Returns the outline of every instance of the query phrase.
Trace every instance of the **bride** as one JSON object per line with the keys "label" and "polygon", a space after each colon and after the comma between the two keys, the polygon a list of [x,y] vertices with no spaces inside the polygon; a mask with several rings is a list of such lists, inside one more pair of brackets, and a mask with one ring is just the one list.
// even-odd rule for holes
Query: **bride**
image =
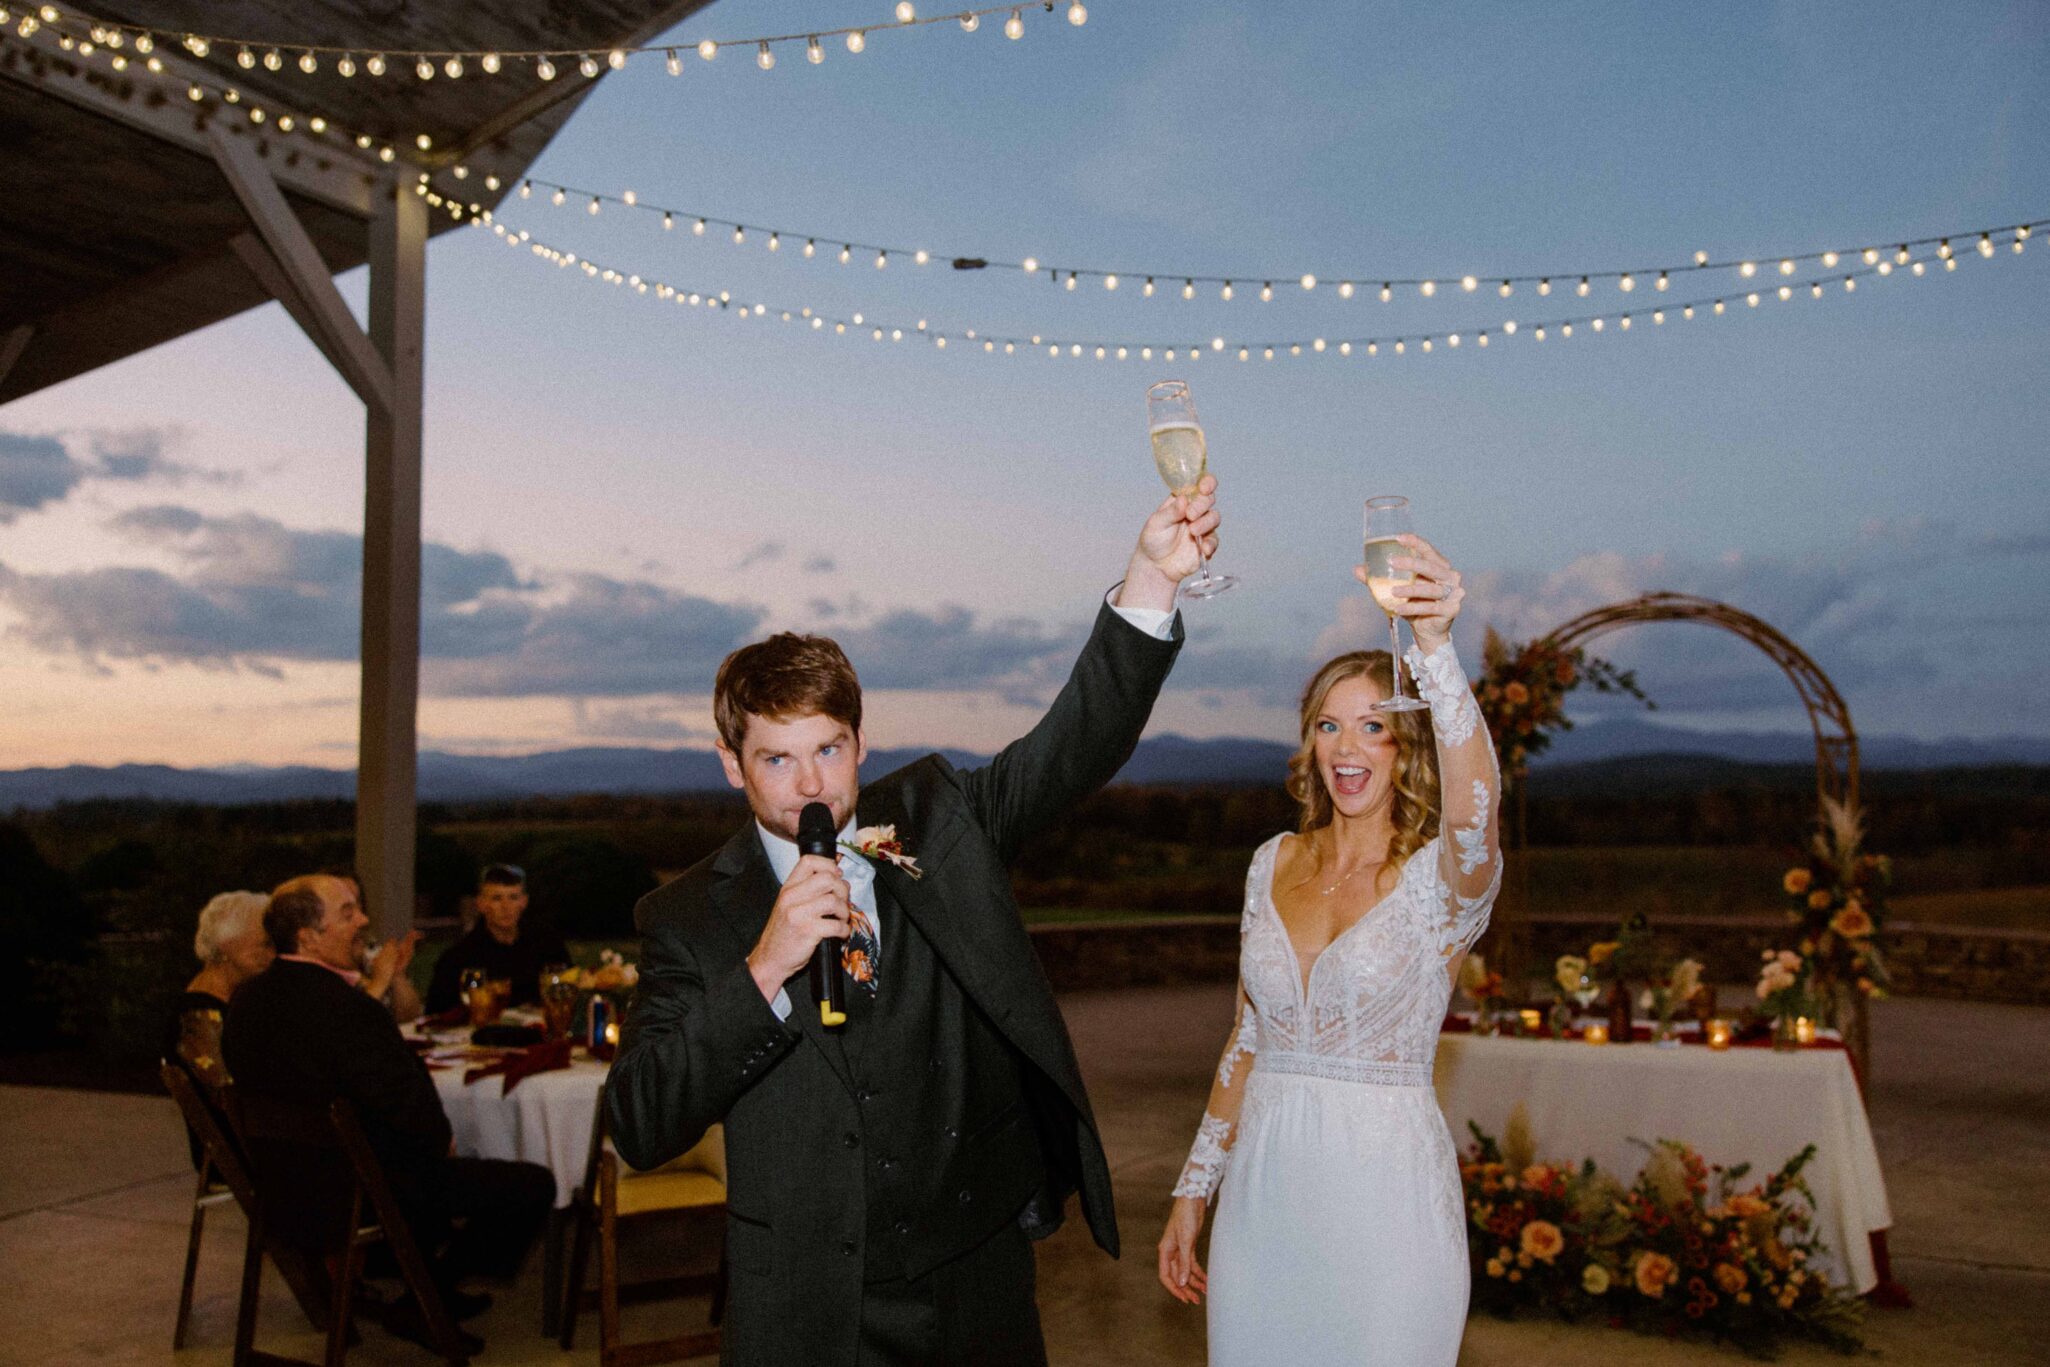
{"label": "bride", "polygon": [[[1256,851],[1248,873],[1236,1018],[1158,1250],[1160,1279],[1171,1295],[1193,1305],[1208,1291],[1209,1361],[1220,1366],[1275,1363],[1452,1367],[1459,1352],[1469,1289],[1464,1213],[1454,1147],[1431,1086],[1436,1039],[1461,958],[1485,928],[1501,875],[1496,815],[1499,781],[1493,747],[1448,636],[1464,598],[1459,575],[1427,541],[1405,534],[1416,578],[1404,593],[1417,644],[1406,657],[1429,714],[1375,710],[1393,686],[1387,652],[1355,652],[1327,662],[1306,686],[1288,788],[1300,805],[1299,834],[1277,836]],[[1194,1252],[1211,1195],[1218,1197],[1207,1276]]]}

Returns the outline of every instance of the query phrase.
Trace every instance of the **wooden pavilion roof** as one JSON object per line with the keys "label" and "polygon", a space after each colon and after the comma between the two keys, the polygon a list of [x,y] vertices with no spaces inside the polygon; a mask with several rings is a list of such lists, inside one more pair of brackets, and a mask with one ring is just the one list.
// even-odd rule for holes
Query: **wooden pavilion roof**
{"label": "wooden pavilion roof", "polygon": [[[425,169],[464,165],[466,203],[494,208],[596,84],[569,66],[551,83],[510,60],[500,74],[420,81],[397,60],[382,78],[340,76],[329,56],[316,74],[239,67],[232,46],[216,45],[205,59],[160,43],[166,72],[154,76],[133,60],[126,73],[9,30],[0,35],[0,317],[0,404],[92,370],[272,300],[243,258],[252,226],[207,146],[206,127],[214,119],[254,145],[327,266],[337,273],[365,263],[373,193],[397,176],[403,184]],[[299,44],[349,48],[358,55],[395,50],[604,50],[647,43],[711,0],[461,0],[103,0],[88,7],[93,21],[273,40],[290,55]],[[185,98],[193,81],[236,88],[242,109]],[[396,150],[388,165],[335,129],[368,134]],[[330,121],[328,134],[308,137],[304,122],[315,113]],[[299,129],[277,133],[275,114],[297,110]],[[268,128],[247,122],[250,105],[273,111]],[[460,221],[437,212],[430,231],[443,232]]]}

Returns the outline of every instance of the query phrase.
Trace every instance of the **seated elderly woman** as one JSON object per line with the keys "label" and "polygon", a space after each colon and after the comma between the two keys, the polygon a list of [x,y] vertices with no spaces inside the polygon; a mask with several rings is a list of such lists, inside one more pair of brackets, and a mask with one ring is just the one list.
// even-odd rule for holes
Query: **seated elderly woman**
{"label": "seated elderly woman", "polygon": [[164,1058],[181,1063],[210,1091],[230,1080],[221,1059],[220,1041],[225,1010],[236,989],[269,966],[275,954],[261,919],[270,899],[264,894],[248,891],[219,893],[202,908],[194,941],[194,952],[203,965],[175,1000],[166,1028]]}

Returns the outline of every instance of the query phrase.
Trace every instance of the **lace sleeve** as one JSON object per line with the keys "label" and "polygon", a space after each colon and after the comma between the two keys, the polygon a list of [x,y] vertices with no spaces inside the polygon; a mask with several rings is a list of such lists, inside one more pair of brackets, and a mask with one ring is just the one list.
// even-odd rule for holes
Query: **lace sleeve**
{"label": "lace sleeve", "polygon": [[1214,1194],[1223,1177],[1237,1120],[1242,1106],[1245,1082],[1251,1071],[1257,1050],[1258,1016],[1241,985],[1232,1032],[1221,1055],[1209,1101],[1185,1167],[1172,1193],[1176,1197],[1194,1196],[1208,1201]]}
{"label": "lace sleeve", "polygon": [[1484,932],[1502,875],[1498,812],[1500,780],[1494,748],[1470,686],[1449,640],[1427,656],[1414,647],[1405,656],[1423,699],[1429,703],[1439,762],[1442,796],[1438,866],[1433,910],[1442,953],[1447,959],[1467,949]]}

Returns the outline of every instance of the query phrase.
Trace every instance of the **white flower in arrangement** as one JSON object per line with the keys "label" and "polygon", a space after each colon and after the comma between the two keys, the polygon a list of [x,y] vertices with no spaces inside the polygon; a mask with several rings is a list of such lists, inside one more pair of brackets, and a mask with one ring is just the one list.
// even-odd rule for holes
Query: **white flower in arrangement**
{"label": "white flower in arrangement", "polygon": [[1680,960],[1670,975],[1670,990],[1675,1000],[1685,1000],[1692,997],[1701,985],[1702,964],[1691,958]]}

